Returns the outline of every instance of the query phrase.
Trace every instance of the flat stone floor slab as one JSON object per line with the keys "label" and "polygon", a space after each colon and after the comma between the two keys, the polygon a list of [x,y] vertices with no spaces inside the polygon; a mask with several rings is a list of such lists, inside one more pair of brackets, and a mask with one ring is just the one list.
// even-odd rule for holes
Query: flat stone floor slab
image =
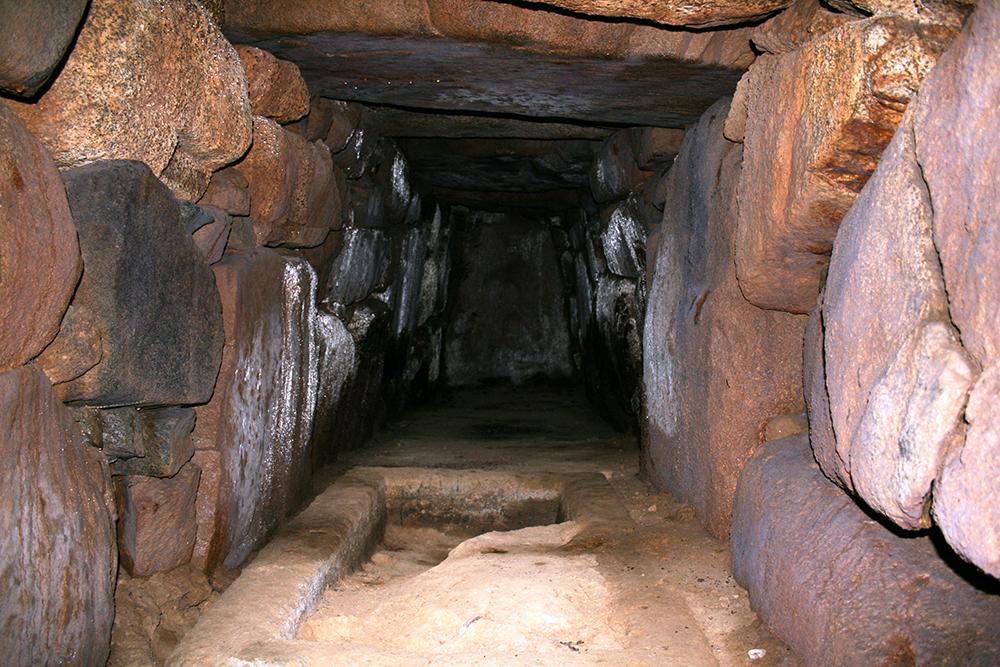
{"label": "flat stone floor slab", "polygon": [[[592,413],[582,394],[571,390],[501,386],[453,391],[389,424],[365,449],[346,453],[319,477],[319,486],[364,478],[366,467],[397,469],[395,484],[413,474],[408,468],[438,469],[445,478],[452,471],[491,471],[524,475],[580,473],[601,474],[617,494],[618,520],[601,522],[602,510],[566,523],[482,535],[457,545],[437,542],[438,557],[418,568],[401,562],[400,545],[379,548],[369,563],[325,592],[311,590],[306,610],[269,639],[243,646],[223,664],[288,665],[555,665],[716,666],[760,665],[798,667],[801,663],[771,635],[750,610],[746,592],[732,580],[728,546],[699,528],[692,509],[654,491],[639,478],[638,451],[634,437],[616,433]],[[228,636],[226,627],[205,630],[200,623],[191,634]],[[273,544],[265,548],[241,578],[253,573]],[[227,622],[239,624],[239,606],[229,603],[234,614]],[[228,591],[215,607],[226,607]]]}

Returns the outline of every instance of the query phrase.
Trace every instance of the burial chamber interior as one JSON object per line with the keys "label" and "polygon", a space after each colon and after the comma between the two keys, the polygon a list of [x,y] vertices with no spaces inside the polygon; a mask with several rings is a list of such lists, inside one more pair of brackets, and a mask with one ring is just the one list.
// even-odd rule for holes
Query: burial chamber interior
{"label": "burial chamber interior", "polygon": [[[996,102],[971,99],[992,80],[999,33],[996,3],[879,1],[716,3],[709,9],[671,3],[458,0],[350,1],[85,2],[41,85],[1,80],[0,139],[28,154],[0,182],[58,200],[46,215],[65,218],[65,243],[45,241],[64,289],[50,299],[10,290],[17,303],[46,302],[51,336],[3,366],[13,415],[10,450],[29,457],[38,420],[50,417],[83,454],[89,505],[68,556],[41,539],[9,551],[79,576],[84,591],[34,593],[54,620],[13,635],[10,663],[132,664],[135,645],[152,664],[292,664],[371,659],[380,664],[490,664],[471,654],[425,651],[412,633],[364,625],[361,613],[314,619],[337,585],[357,594],[399,558],[387,546],[421,519],[461,536],[433,576],[448,577],[472,562],[542,582],[553,563],[564,565],[608,623],[523,644],[533,660],[698,665],[996,664],[1000,659],[997,532],[992,337],[987,253],[959,231],[998,224],[990,184],[961,178],[998,162],[986,137]],[[447,640],[516,647],[502,618],[455,598]],[[156,598],[180,571],[204,597],[191,604]],[[419,618],[401,581],[392,600],[355,608]],[[55,490],[46,465],[24,459],[26,490]],[[10,274],[47,287],[60,282],[23,259]],[[72,657],[39,636],[81,616],[65,633]],[[583,395],[600,418],[562,410]],[[496,602],[492,590],[469,590],[467,599]],[[413,435],[408,421],[441,428]],[[367,631],[370,652],[351,653]],[[0,266],[17,254],[0,243]]]}

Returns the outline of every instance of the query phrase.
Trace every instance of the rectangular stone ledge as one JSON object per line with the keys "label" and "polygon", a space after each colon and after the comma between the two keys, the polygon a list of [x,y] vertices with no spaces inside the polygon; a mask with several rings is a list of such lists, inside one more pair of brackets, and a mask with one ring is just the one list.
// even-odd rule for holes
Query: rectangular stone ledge
{"label": "rectangular stone ledge", "polygon": [[606,531],[628,530],[635,527],[623,503],[604,476],[598,473],[514,473],[499,471],[401,468],[355,468],[317,497],[309,507],[282,529],[183,640],[167,662],[167,667],[277,666],[308,664],[309,656],[351,655],[351,645],[332,647],[324,643],[298,641],[293,639],[303,618],[315,608],[326,587],[354,570],[382,537],[387,520],[399,523],[453,523],[457,517],[467,517],[482,530],[509,529],[570,520],[584,525],[575,540],[596,538]]}
{"label": "rectangular stone ledge", "polygon": [[749,591],[752,610],[798,655],[806,667],[868,667],[872,665],[994,666],[1000,663],[1000,583],[962,563],[943,544],[928,534],[891,530],[868,515],[845,492],[825,478],[813,459],[806,436],[793,436],[761,445],[746,465],[739,480],[733,512],[732,555],[735,579]]}
{"label": "rectangular stone ledge", "polygon": [[313,608],[327,585],[348,573],[372,550],[384,527],[386,510],[384,482],[376,476],[359,473],[348,473],[320,495],[300,514],[285,526],[187,635],[166,663],[170,667],[209,667],[240,664],[233,659],[247,647],[293,636],[302,617]]}

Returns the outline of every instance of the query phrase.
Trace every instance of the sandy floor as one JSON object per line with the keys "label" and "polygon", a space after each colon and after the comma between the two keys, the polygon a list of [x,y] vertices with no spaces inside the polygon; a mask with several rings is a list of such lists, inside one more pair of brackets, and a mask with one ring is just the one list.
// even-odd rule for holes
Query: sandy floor
{"label": "sandy floor", "polygon": [[452,392],[384,429],[365,450],[343,454],[338,469],[355,465],[469,468],[561,472],[601,472],[619,492],[637,528],[590,540],[572,523],[487,534],[466,541],[428,529],[390,529],[384,544],[363,569],[328,591],[320,608],[304,623],[297,638],[339,645],[341,655],[352,655],[351,664],[434,665],[563,665],[573,664],[694,666],[778,665],[796,667],[800,662],[762,626],[750,609],[746,592],[732,581],[727,545],[712,538],[695,523],[692,509],[653,491],[638,477],[638,452],[633,438],[616,433],[591,413],[582,395],[568,390],[497,387]]}

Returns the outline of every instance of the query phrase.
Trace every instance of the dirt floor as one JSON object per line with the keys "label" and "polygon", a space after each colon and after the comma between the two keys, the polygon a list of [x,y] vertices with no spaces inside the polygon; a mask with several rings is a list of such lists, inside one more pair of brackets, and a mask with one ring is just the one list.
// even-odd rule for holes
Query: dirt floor
{"label": "dirt floor", "polygon": [[451,392],[384,429],[367,448],[341,456],[343,465],[437,467],[538,472],[601,472],[620,495],[637,526],[594,540],[582,539],[574,522],[484,535],[465,541],[428,528],[388,528],[385,542],[364,568],[328,591],[320,608],[304,623],[297,638],[349,645],[358,664],[427,665],[557,665],[580,664],[736,667],[741,665],[797,667],[800,663],[786,646],[770,635],[751,611],[746,592],[732,580],[727,546],[699,528],[691,508],[651,489],[639,476],[637,445],[632,437],[616,433],[592,413],[583,395],[574,391],[503,386]]}
{"label": "dirt floor", "polygon": [[[595,535],[573,521],[477,536],[446,534],[432,528],[388,526],[384,542],[362,569],[328,589],[318,609],[303,622],[296,638],[315,646],[323,664],[441,667],[507,665],[720,666],[800,667],[798,659],[762,625],[750,609],[746,592],[732,580],[727,544],[714,539],[698,526],[691,508],[653,490],[640,478],[636,439],[615,432],[592,412],[582,393],[570,389],[499,386],[447,392],[385,427],[365,449],[342,453],[336,464],[318,472],[314,484],[317,493],[355,466],[476,469],[536,473],[601,473],[619,495],[635,525]],[[237,573],[225,572],[206,578],[186,567],[145,580],[121,579],[111,665],[158,665]],[[163,591],[177,589],[176,601]]]}

